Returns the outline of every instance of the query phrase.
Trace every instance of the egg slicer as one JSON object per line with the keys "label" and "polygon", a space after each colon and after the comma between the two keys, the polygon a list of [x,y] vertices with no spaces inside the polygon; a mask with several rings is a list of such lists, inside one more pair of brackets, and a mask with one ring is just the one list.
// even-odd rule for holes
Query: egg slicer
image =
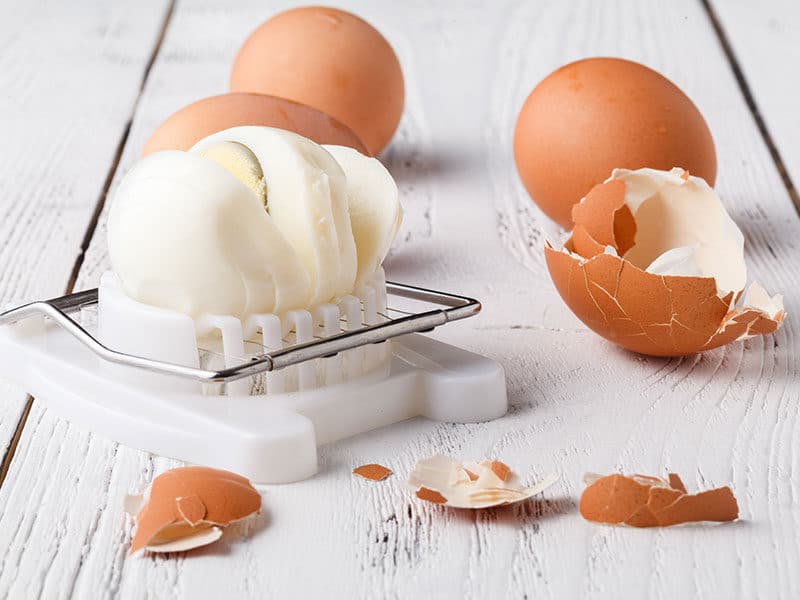
{"label": "egg slicer", "polygon": [[19,306],[0,314],[0,376],[18,384],[55,413],[102,436],[136,448],[193,463],[232,470],[260,483],[286,483],[310,477],[317,471],[317,446],[418,416],[449,422],[480,422],[503,416],[508,408],[503,369],[494,361],[420,334],[447,323],[476,315],[482,307],[476,299],[386,281],[381,269],[349,296],[308,310],[293,310],[284,315],[258,314],[243,321],[231,315],[206,315],[196,318],[171,310],[142,304],[125,295],[114,273],[104,273],[99,288]]}

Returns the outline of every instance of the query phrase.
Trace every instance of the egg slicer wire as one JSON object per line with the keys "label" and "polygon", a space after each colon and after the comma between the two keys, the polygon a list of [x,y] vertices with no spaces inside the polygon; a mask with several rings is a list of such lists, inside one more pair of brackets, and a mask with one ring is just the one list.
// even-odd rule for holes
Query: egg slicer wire
{"label": "egg slicer wire", "polygon": [[[106,274],[100,287],[56,298],[24,304],[0,314],[0,375],[22,386],[52,411],[82,427],[129,446],[194,463],[233,470],[261,483],[284,483],[306,478],[317,472],[317,446],[418,416],[449,422],[474,422],[490,420],[506,414],[507,402],[503,369],[494,361],[421,334],[439,326],[478,314],[482,304],[473,298],[392,282],[385,282],[386,300],[370,310],[379,315],[377,323],[359,318],[359,327],[345,326],[273,350],[259,346],[260,351],[238,361],[227,357],[221,369],[171,361],[116,349],[92,331],[100,296],[121,296]],[[282,370],[305,369],[309,362],[326,363],[359,351],[372,356],[377,348],[387,360],[353,378],[326,377],[321,385],[311,386],[295,382],[296,389],[281,389],[271,394],[250,384],[259,377],[277,377]],[[389,306],[399,300],[432,305],[425,310],[405,310]],[[341,368],[341,361],[326,369]]]}

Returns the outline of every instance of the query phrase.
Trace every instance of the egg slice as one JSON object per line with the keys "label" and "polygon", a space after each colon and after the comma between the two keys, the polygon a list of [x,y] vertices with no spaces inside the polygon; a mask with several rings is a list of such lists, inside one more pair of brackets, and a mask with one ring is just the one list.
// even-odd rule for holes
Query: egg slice
{"label": "egg slice", "polygon": [[[220,148],[237,148],[242,145],[256,161],[266,183],[266,209],[272,221],[295,251],[310,277],[311,289],[308,304],[315,305],[350,293],[354,288],[357,266],[356,248],[348,212],[347,185],[345,174],[333,156],[314,142],[288,131],[270,128],[245,126],[230,129],[208,136],[196,144],[189,152],[220,154]],[[229,158],[232,162],[241,165],[241,156]],[[240,170],[251,168],[246,161]],[[235,146],[219,146],[227,143]]]}
{"label": "egg slice", "polygon": [[402,210],[400,205],[397,185],[387,170],[377,159],[366,156],[349,147],[326,145],[325,149],[330,152],[342,168],[346,176],[349,213],[358,257],[357,281],[374,273],[384,260],[399,229],[402,219]]}
{"label": "egg slice", "polygon": [[127,294],[140,302],[176,310],[188,314],[228,314],[240,316],[255,313],[281,312],[305,306],[311,290],[310,279],[299,257],[263,206],[257,194],[223,167],[200,155],[177,151],[160,151],[140,160],[123,179],[116,193],[108,221],[108,246],[112,267]]}

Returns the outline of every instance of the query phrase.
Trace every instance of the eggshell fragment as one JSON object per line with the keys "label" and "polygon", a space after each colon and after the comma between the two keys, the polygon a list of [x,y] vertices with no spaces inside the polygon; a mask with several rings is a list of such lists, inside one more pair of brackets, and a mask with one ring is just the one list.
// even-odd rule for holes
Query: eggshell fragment
{"label": "eggshell fragment", "polygon": [[404,82],[400,64],[391,46],[378,30],[357,16],[345,11],[328,7],[311,6],[291,9],[274,16],[257,28],[247,39],[237,54],[231,71],[230,88],[232,92],[253,92],[286,98],[315,108],[334,117],[354,131],[373,155],[379,153],[390,140],[400,121],[404,103]]}
{"label": "eggshell fragment", "polygon": [[459,508],[477,509],[507,505],[525,500],[543,491],[557,481],[558,475],[550,475],[533,487],[526,488],[521,485],[518,478],[507,465],[498,461],[486,460],[479,463],[462,462],[443,455],[436,455],[419,461],[409,476],[408,484],[418,498],[429,502]]}
{"label": "eggshell fragment", "polygon": [[137,496],[126,498],[126,508],[129,512],[138,511],[136,532],[131,545],[131,554],[143,549],[154,552],[182,551],[208,544],[218,539],[222,533],[220,528],[260,511],[261,497],[247,479],[231,472],[203,467],[184,467],[165,472],[154,480],[146,496]]}
{"label": "eggshell fragment", "polygon": [[214,133],[238,126],[248,125],[273,127],[294,132],[321,144],[331,144],[351,147],[366,155],[367,149],[355,133],[337,119],[319,110],[292,100],[268,95],[245,93],[231,93],[201,99],[177,111],[164,121],[153,133],[144,147],[143,156],[161,150],[177,150],[188,151],[195,143]]}
{"label": "eggshell fragment", "polygon": [[385,479],[392,474],[392,470],[382,465],[373,463],[360,466],[354,469],[352,473],[369,480],[376,481],[380,481]]}
{"label": "eggshell fragment", "polygon": [[729,486],[689,495],[678,474],[669,474],[668,480],[640,475],[627,476],[616,474],[605,476],[588,474],[583,478],[587,486],[580,499],[580,512],[586,520],[611,524],[624,524],[635,527],[664,527],[688,522],[707,521],[724,522],[738,519],[738,505]]}
{"label": "eggshell fragment", "polygon": [[636,171],[617,169],[606,182],[595,187],[574,209],[575,228],[561,250],[547,243],[545,252],[548,268],[559,294],[575,315],[598,334],[629,350],[656,356],[679,356],[705,351],[733,341],[776,331],[785,317],[781,296],[771,296],[756,282],[749,287],[740,306],[735,306],[747,281],[742,235],[711,188],[704,181],[679,169],[668,172],[643,169]]}

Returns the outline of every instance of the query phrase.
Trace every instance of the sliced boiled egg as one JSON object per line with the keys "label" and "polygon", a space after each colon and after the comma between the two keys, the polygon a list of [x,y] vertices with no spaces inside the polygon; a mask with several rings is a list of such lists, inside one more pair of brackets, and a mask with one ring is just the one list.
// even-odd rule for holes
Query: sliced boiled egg
{"label": "sliced boiled egg", "polygon": [[139,301],[192,314],[228,314],[242,317],[255,313],[281,313],[296,308],[308,308],[353,293],[359,279],[377,271],[396,234],[401,216],[397,187],[386,169],[377,161],[348,148],[333,146],[327,149],[294,133],[267,127],[244,126],[222,131],[201,140],[188,152],[165,150],[150,154],[135,165],[120,184],[109,218],[109,249],[112,266],[129,296]]}
{"label": "sliced boiled egg", "polygon": [[241,316],[254,313],[280,312],[305,306],[310,293],[310,279],[299,257],[253,191],[220,165],[199,155],[178,151],[160,151],[141,159],[124,178],[117,190],[108,220],[108,246],[112,267],[127,294],[140,302],[172,309],[195,316],[201,314],[228,314]]}
{"label": "sliced boiled egg", "polygon": [[349,147],[326,145],[325,149],[330,152],[342,168],[346,176],[350,219],[358,257],[358,280],[375,272],[384,260],[399,229],[402,219],[402,210],[400,205],[397,185],[384,166],[377,159],[366,156]]}
{"label": "sliced boiled egg", "polygon": [[294,249],[309,274],[311,285],[309,305],[315,305],[350,293],[354,286],[357,262],[356,249],[348,213],[347,184],[343,170],[333,157],[319,145],[297,134],[273,128],[245,126],[230,129],[208,136],[196,144],[189,152],[219,154],[220,144],[234,143],[245,147],[258,164],[266,183],[266,208],[271,219]]}

